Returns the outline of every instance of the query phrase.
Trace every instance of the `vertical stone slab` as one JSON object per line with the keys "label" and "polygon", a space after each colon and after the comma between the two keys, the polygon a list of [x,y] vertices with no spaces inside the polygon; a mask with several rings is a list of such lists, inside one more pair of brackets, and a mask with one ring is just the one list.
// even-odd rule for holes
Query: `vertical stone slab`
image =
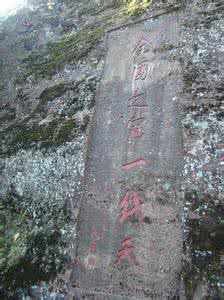
{"label": "vertical stone slab", "polygon": [[154,299],[169,296],[175,296],[178,292],[182,250],[182,233],[178,202],[176,194],[179,184],[179,177],[181,170],[181,158],[182,142],[178,116],[178,93],[182,85],[180,67],[175,58],[178,34],[178,18],[173,16],[163,16],[112,31],[107,35],[107,52],[103,77],[97,96],[94,120],[90,137],[85,177],[85,189],[79,221],[79,241],[76,260],[72,276],[73,286],[80,288],[80,293],[88,299],[129,299],[133,297]]}

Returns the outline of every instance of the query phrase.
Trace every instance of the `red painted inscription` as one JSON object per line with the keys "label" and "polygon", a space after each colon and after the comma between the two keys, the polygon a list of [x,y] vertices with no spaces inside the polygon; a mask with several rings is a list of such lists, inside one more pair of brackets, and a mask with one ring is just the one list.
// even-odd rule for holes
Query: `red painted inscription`
{"label": "red painted inscription", "polygon": [[123,261],[126,260],[130,263],[129,264],[135,263],[133,264],[138,264],[135,256],[133,252],[134,248],[131,237],[128,237],[121,242],[121,247],[118,251],[117,256],[117,260],[116,258],[115,264],[119,264]]}
{"label": "red painted inscription", "polygon": [[128,191],[124,197],[121,201],[119,205],[121,212],[120,211],[120,216],[119,220],[121,224],[122,223],[131,216],[135,215],[139,220],[140,221],[142,221],[143,217],[143,213],[141,211],[141,201],[140,197],[137,192],[133,191]]}
{"label": "red painted inscription", "polygon": [[147,161],[141,158],[124,164],[123,163],[122,168],[127,169],[129,169],[136,166],[141,165],[146,165],[147,163]]}
{"label": "red painted inscription", "polygon": [[144,63],[141,63],[134,67],[134,71],[133,74],[134,80],[145,80],[148,74],[148,65],[145,61]]}
{"label": "red painted inscription", "polygon": [[135,92],[135,93],[128,101],[128,115],[129,117],[128,122],[128,126],[129,130],[128,139],[133,138],[138,138],[142,136],[144,132],[143,131],[143,124],[145,119],[144,114],[147,111],[148,107],[143,96],[143,94],[137,94],[137,92]]}
{"label": "red painted inscription", "polygon": [[147,52],[148,52],[148,48],[147,47],[149,43],[149,41],[145,38],[142,36],[137,43],[132,53],[135,56],[140,56]]}

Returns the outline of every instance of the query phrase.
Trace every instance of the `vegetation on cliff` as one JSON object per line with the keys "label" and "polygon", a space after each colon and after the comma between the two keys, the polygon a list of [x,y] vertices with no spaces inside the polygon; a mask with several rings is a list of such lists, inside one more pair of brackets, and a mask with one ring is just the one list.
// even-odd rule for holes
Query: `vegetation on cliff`
{"label": "vegetation on cliff", "polygon": [[57,41],[49,42],[43,50],[39,50],[33,51],[33,53],[23,60],[24,65],[26,70],[23,75],[18,78],[16,82],[20,82],[32,74],[36,78],[49,78],[67,64],[74,64],[85,59],[90,52],[94,49],[101,40],[107,30],[111,28],[125,23],[129,17],[138,15],[146,10],[150,5],[152,1],[150,0],[115,0],[108,5],[107,3],[99,9],[99,7],[95,6],[91,7],[87,6],[87,9],[82,10],[80,14],[87,14],[91,17],[92,15],[96,16],[95,22],[93,24],[85,25],[82,29],[75,33],[69,34]]}
{"label": "vegetation on cliff", "polygon": [[[157,1],[149,0],[117,0],[97,1],[55,0],[52,5],[46,6],[47,1],[32,1],[37,7],[32,11],[28,10],[8,19],[6,24],[7,30],[0,31],[1,52],[0,65],[0,96],[12,103],[0,110],[0,138],[2,142],[0,148],[0,168],[4,170],[5,187],[1,188],[0,205],[0,287],[9,292],[28,288],[43,281],[49,282],[69,264],[71,259],[68,252],[69,242],[75,238],[74,222],[72,212],[80,198],[80,191],[84,149],[83,142],[88,124],[93,112],[95,92],[102,70],[104,52],[101,42],[107,30],[137,19]],[[218,147],[221,143],[218,139],[223,131],[221,123],[223,116],[220,112],[223,93],[220,56],[223,50],[220,46],[222,27],[219,19],[224,10],[222,0],[203,1],[200,9],[199,5],[193,6],[191,15],[185,21],[185,25],[189,30],[181,43],[189,43],[193,35],[199,39],[192,42],[194,49],[185,45],[185,51],[181,61],[184,69],[183,74],[184,89],[187,94],[192,96],[197,105],[187,113],[187,120],[183,126],[185,133],[189,130],[188,136],[195,139],[194,144],[203,147],[198,149],[191,145],[193,150],[186,159],[186,164],[197,173],[195,177],[191,176],[190,185],[203,190],[210,186],[214,189],[221,188],[221,178],[220,171],[211,172],[200,169],[201,161],[214,161],[219,158]],[[220,266],[216,261],[221,255],[213,256],[210,266],[206,267],[200,252],[191,271],[184,274],[191,298],[197,282],[206,276],[209,284],[217,285],[223,278]],[[223,212],[220,204],[213,203],[214,196],[210,198],[206,209],[204,205],[207,195],[199,196],[198,192],[188,200],[195,204],[191,209],[197,210],[200,216],[206,216],[218,224],[223,226]],[[206,98],[215,100],[219,105],[210,105],[206,110],[198,103]],[[163,0],[161,5],[186,4],[185,0],[169,1]],[[173,44],[166,44],[157,51],[165,52],[173,49]],[[191,247],[197,255],[198,245]],[[194,110],[196,118],[202,118],[193,122]],[[214,250],[209,245],[206,251]],[[199,229],[203,228],[204,224],[200,224]],[[195,284],[192,279],[194,274]]]}
{"label": "vegetation on cliff", "polygon": [[65,207],[60,208],[56,206],[52,207],[46,206],[46,201],[41,202],[37,205],[26,206],[26,202],[30,202],[29,200],[19,196],[12,192],[7,199],[1,200],[0,213],[0,229],[1,233],[0,246],[0,258],[1,280],[1,285],[5,290],[12,291],[19,289],[27,288],[41,281],[49,281],[55,277],[57,273],[62,271],[65,264],[69,260],[64,251],[67,244],[64,232],[69,223],[69,213]]}

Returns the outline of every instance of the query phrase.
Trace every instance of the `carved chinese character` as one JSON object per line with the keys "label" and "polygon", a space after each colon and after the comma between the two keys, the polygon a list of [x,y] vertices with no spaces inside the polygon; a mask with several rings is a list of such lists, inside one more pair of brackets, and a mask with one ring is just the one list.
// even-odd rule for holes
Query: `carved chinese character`
{"label": "carved chinese character", "polygon": [[137,94],[137,90],[135,94],[135,95],[131,97],[128,101],[128,111],[129,115],[128,126],[129,130],[128,139],[133,138],[138,138],[142,136],[143,134],[143,130],[144,114],[147,110],[148,106],[145,101],[144,96],[143,94]]}
{"label": "carved chinese character", "polygon": [[96,227],[94,226],[92,233],[92,240],[90,244],[90,251],[91,253],[95,253],[96,251],[96,246],[98,238],[98,233]]}
{"label": "carved chinese character", "polygon": [[142,136],[144,133],[143,128],[141,127],[133,127],[129,130],[128,139],[137,138],[143,137]]}
{"label": "carved chinese character", "polygon": [[143,134],[144,133],[143,129],[144,117],[141,117],[134,119],[135,118],[129,119],[128,124],[129,133],[128,134],[128,139],[133,138],[140,138]]}
{"label": "carved chinese character", "polygon": [[137,95],[138,91],[137,89],[134,94],[130,99],[129,97],[128,103],[128,107],[134,106],[143,107],[148,107],[148,105],[146,103],[144,96],[144,94],[138,94]]}
{"label": "carved chinese character", "polygon": [[145,80],[148,74],[148,68],[149,70],[148,64],[144,62],[145,63],[141,63],[134,67],[133,75],[133,79],[136,80]]}
{"label": "carved chinese character", "polygon": [[105,240],[106,236],[106,228],[105,224],[103,224],[102,229],[102,230],[99,234],[95,225],[93,228],[92,233],[92,237],[89,249],[91,253],[95,253],[97,249],[97,241],[101,240]]}
{"label": "carved chinese character", "polygon": [[140,197],[137,192],[133,191],[128,191],[124,197],[121,201],[119,205],[121,211],[120,213],[120,217],[119,221],[122,223],[131,216],[135,215],[139,220],[140,221],[142,221],[143,217],[143,213],[141,211],[141,201]]}
{"label": "carved chinese character", "polygon": [[90,254],[87,258],[87,263],[86,268],[89,270],[93,270],[96,264],[96,260],[95,256],[91,255]]}
{"label": "carved chinese character", "polygon": [[148,41],[143,37],[141,37],[141,38],[136,45],[132,53],[135,56],[140,56],[147,52],[148,52],[149,48],[148,50],[149,41]]}
{"label": "carved chinese character", "polygon": [[129,106],[128,109],[129,118],[129,122],[132,122],[136,120],[139,120],[143,119],[144,121],[144,114],[146,111],[146,107],[142,106]]}
{"label": "carved chinese character", "polygon": [[117,260],[116,258],[115,264],[120,264],[123,260],[127,260],[129,264],[135,263],[133,264],[138,264],[135,256],[133,252],[134,248],[134,246],[132,244],[132,239],[129,237],[125,239],[121,242],[121,247],[118,251],[117,256]]}

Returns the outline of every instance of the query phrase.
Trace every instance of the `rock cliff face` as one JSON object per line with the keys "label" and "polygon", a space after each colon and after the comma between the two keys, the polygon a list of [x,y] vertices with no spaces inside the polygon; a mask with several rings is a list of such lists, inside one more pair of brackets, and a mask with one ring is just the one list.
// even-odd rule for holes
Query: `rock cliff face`
{"label": "rock cliff face", "polygon": [[223,246],[222,242],[223,234],[223,194],[223,121],[224,106],[222,85],[223,79],[223,65],[222,61],[223,53],[222,47],[223,33],[223,3],[219,1],[192,1],[186,10],[186,17],[183,30],[183,46],[182,50],[183,72],[185,87],[183,92],[184,98],[182,126],[185,157],[183,175],[183,189],[185,197],[184,215],[188,217],[186,229],[187,239],[191,243],[187,247],[187,252],[190,253],[192,265],[185,267],[188,275],[184,275],[187,285],[187,294],[194,299],[201,299],[209,294],[212,299],[223,299],[223,275],[222,260]]}
{"label": "rock cliff face", "polygon": [[[223,84],[224,72],[223,55],[224,4],[222,0],[160,0],[147,1],[91,0],[70,0],[40,1],[29,0],[28,5],[6,20],[0,25],[0,160],[0,199],[0,229],[4,236],[0,238],[1,299],[21,299],[25,295],[34,299],[60,299],[68,296],[70,271],[76,245],[76,222],[80,204],[84,166],[89,129],[94,111],[95,93],[102,74],[105,48],[104,37],[106,31],[114,27],[158,14],[171,14],[179,16],[181,27],[178,50],[170,45],[164,51],[171,51],[181,63],[184,84],[180,106],[181,112],[184,152],[184,163],[181,189],[179,195],[183,202],[183,220],[185,227],[186,254],[183,260],[182,278],[186,285],[186,293],[190,299],[202,299],[203,294],[222,298],[220,288],[223,283],[222,255],[224,247],[221,241],[223,237],[223,185],[224,144],[223,140],[224,124]],[[209,260],[209,266],[204,266],[204,256]],[[198,238],[205,231],[203,242]]]}

